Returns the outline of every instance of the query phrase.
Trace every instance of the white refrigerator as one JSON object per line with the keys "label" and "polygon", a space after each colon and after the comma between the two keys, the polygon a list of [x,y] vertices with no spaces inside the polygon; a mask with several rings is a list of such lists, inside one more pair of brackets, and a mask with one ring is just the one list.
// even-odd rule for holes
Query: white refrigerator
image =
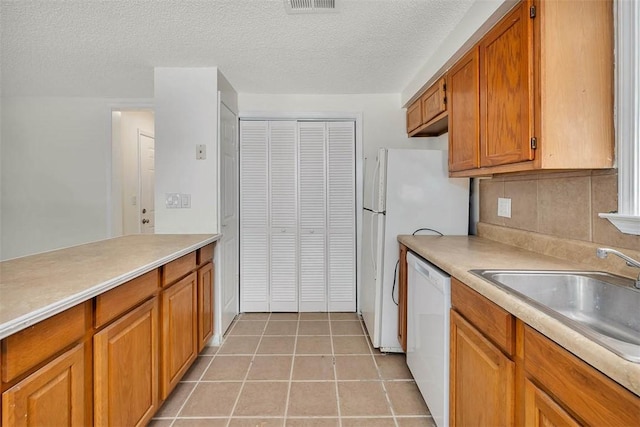
{"label": "white refrigerator", "polygon": [[412,149],[384,149],[379,150],[370,184],[371,190],[364,196],[362,256],[361,263],[361,312],[374,347],[386,352],[403,352],[397,337],[398,297],[397,265],[399,250],[397,234],[420,234],[467,235],[469,227],[469,178],[448,178],[448,151]]}

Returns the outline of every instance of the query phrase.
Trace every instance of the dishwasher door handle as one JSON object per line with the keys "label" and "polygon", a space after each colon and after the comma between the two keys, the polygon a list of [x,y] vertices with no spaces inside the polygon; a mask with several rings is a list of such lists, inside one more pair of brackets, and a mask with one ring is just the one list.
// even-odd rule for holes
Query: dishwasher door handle
{"label": "dishwasher door handle", "polygon": [[418,262],[417,261],[414,265],[414,269],[423,276],[429,280],[430,280],[430,271]]}

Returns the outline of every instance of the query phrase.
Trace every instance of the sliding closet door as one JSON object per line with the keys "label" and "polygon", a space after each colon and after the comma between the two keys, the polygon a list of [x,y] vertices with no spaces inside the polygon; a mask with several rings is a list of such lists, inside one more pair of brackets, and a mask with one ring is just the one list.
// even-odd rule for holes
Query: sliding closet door
{"label": "sliding closet door", "polygon": [[298,268],[297,246],[298,242],[297,183],[297,121],[271,121],[270,126],[269,140],[270,146],[270,223],[271,239],[270,250],[271,258],[270,281],[270,311],[298,311]]}
{"label": "sliding closet door", "polygon": [[355,214],[355,131],[353,122],[327,122],[328,133],[327,142],[327,175],[328,231],[328,277],[329,311],[356,311],[355,284],[356,249],[355,244],[356,233]]}
{"label": "sliding closet door", "polygon": [[269,156],[269,122],[263,121],[241,121],[240,132],[240,164],[241,168],[240,185],[240,240],[241,312],[269,312],[269,293],[268,280],[270,268],[269,245],[269,198],[269,168],[268,164]]}
{"label": "sliding closet door", "polygon": [[299,307],[300,311],[327,311],[326,262],[326,151],[326,124],[322,122],[298,122],[299,146],[299,203],[300,265]]}

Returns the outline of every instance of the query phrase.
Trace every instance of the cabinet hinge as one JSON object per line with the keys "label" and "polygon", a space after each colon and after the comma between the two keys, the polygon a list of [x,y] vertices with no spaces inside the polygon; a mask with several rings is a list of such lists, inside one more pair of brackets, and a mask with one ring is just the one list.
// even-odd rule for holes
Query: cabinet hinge
{"label": "cabinet hinge", "polygon": [[447,96],[443,97],[443,102],[446,106],[447,102],[447,97],[445,97]]}
{"label": "cabinet hinge", "polygon": [[536,6],[532,5],[531,7],[530,5],[530,18],[532,19],[536,17]]}
{"label": "cabinet hinge", "polygon": [[536,137],[532,137],[530,141],[530,145],[533,150],[537,149],[537,139]]}

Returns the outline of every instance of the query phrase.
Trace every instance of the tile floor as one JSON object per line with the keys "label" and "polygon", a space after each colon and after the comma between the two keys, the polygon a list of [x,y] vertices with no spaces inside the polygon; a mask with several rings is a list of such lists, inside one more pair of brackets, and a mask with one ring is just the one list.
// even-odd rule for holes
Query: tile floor
{"label": "tile floor", "polygon": [[404,355],[382,353],[372,348],[360,318],[354,313],[252,313],[241,315],[231,326],[221,347],[205,349],[150,423],[152,427],[205,426],[231,426],[264,427],[281,426],[400,427],[435,426],[424,402],[406,365]]}

